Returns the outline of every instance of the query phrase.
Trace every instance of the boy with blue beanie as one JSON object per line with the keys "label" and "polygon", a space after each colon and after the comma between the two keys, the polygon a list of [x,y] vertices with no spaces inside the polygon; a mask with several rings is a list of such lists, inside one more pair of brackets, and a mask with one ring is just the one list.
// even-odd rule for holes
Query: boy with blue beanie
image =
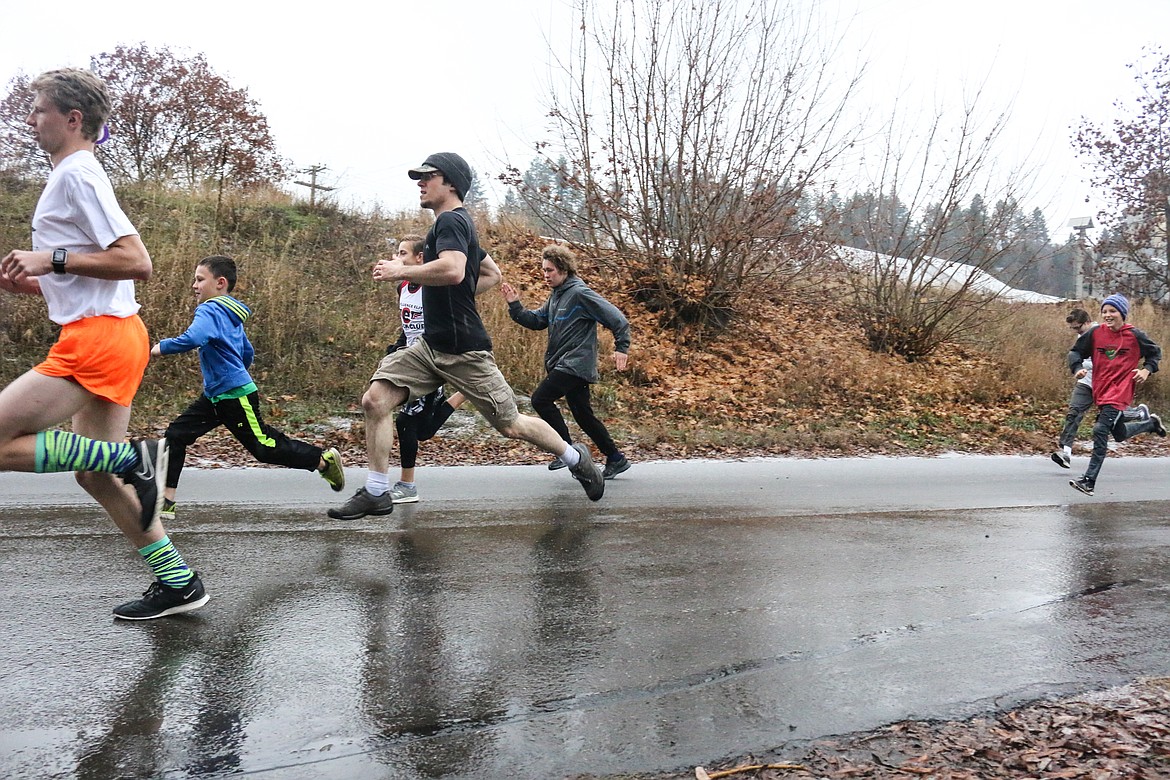
{"label": "boy with blue beanie", "polygon": [[197,349],[204,382],[203,394],[169,425],[165,437],[171,450],[165,485],[162,516],[174,519],[175,495],[184,462],[186,447],[221,424],[260,462],[318,472],[335,492],[343,490],[345,479],[340,453],[335,447],[327,450],[289,437],[264,422],[260,409],[258,390],[248,371],[254,356],[254,349],[244,331],[244,323],[251,317],[251,310],[242,302],[227,294],[234,289],[237,279],[237,265],[231,257],[213,255],[197,263],[193,285],[197,304],[193,322],[181,336],[161,341],[152,348],[151,356],[174,354]]}
{"label": "boy with blue beanie", "polygon": [[1162,350],[1145,333],[1126,322],[1130,308],[1128,300],[1122,295],[1115,293],[1105,298],[1100,309],[1103,325],[1094,327],[1079,337],[1068,355],[1068,364],[1074,376],[1080,369],[1083,361],[1091,359],[1093,368],[1093,400],[1099,411],[1093,430],[1093,450],[1087,470],[1081,478],[1069,482],[1073,488],[1088,495],[1093,495],[1098,474],[1108,451],[1108,439],[1111,434],[1120,443],[1140,433],[1153,432],[1165,438],[1167,432],[1158,415],[1150,413],[1144,404],[1139,406],[1140,417],[1138,422],[1127,422],[1124,412],[1133,401],[1136,385],[1143,383],[1158,370]]}

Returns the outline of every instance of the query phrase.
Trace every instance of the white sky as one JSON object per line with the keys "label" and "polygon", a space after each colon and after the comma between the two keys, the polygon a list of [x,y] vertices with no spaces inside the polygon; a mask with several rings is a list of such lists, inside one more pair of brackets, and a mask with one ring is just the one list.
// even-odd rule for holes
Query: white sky
{"label": "white sky", "polygon": [[[194,4],[114,0],[110,3],[59,0],[47,8],[19,2],[4,10],[6,37],[0,49],[0,88],[20,70],[30,75],[62,65],[86,66],[91,55],[140,42],[205,55],[213,68],[234,86],[245,88],[267,116],[280,151],[298,166],[328,165],[318,181],[339,187],[335,195],[342,205],[368,205],[375,201],[393,209],[414,207],[418,193],[404,173],[433,151],[458,150],[488,183],[508,160],[524,169],[532,156],[532,142],[542,137],[544,98],[550,72],[549,40],[562,40],[573,31],[567,0],[445,0],[431,3],[336,0],[312,4],[208,0]],[[1043,170],[1036,202],[1026,205],[1044,209],[1054,240],[1063,239],[1069,219],[1094,213],[1100,202],[1086,204],[1087,178],[1072,150],[1069,130],[1084,115],[1103,125],[1113,117],[1112,101],[1133,93],[1133,77],[1125,64],[1137,61],[1143,47],[1170,38],[1170,0],[1136,0],[1107,4],[1098,0],[984,0],[970,3],[935,0],[812,0],[849,24],[849,42],[870,64],[865,101],[882,106],[894,92],[921,96],[924,106],[986,81],[995,109],[1012,102],[1011,142]]]}

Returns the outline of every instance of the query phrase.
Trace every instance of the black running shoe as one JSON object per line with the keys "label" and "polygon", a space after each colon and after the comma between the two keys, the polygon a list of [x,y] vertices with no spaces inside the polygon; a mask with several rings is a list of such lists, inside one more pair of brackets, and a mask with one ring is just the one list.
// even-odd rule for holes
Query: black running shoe
{"label": "black running shoe", "polygon": [[1159,437],[1167,437],[1167,430],[1163,424],[1160,416],[1154,413],[1149,413],[1149,419],[1156,424],[1155,425],[1154,431]]}
{"label": "black running shoe", "polygon": [[189,583],[178,588],[173,588],[157,580],[145,591],[142,598],[122,604],[114,609],[113,613],[116,618],[127,620],[146,620],[193,611],[205,605],[209,599],[197,572]]}
{"label": "black running shoe", "polygon": [[1063,468],[1068,469],[1071,467],[1070,457],[1061,450],[1051,453],[1051,458],[1055,463]]}
{"label": "black running shoe", "polygon": [[604,478],[601,471],[593,462],[588,449],[584,444],[579,443],[571,446],[579,453],[579,460],[576,466],[570,467],[570,472],[583,486],[588,497],[592,501],[597,501],[601,499],[604,493],[605,485]]}
{"label": "black running shoe", "polygon": [[125,483],[133,487],[139,499],[141,508],[140,525],[144,532],[159,520],[164,496],[163,494],[169,458],[169,447],[165,439],[135,439],[130,442],[137,452],[139,461],[134,468],[119,475]]}
{"label": "black running shoe", "polygon": [[1089,496],[1093,496],[1095,484],[1083,477],[1077,480],[1071,480],[1069,483],[1073,488]]}
{"label": "black running shoe", "polygon": [[363,485],[342,507],[327,510],[328,516],[335,519],[350,520],[359,519],[368,515],[387,515],[392,513],[394,508],[393,497],[390,490],[378,497],[369,494]]}
{"label": "black running shoe", "polygon": [[603,471],[603,479],[608,480],[612,479],[617,475],[627,471],[631,465],[625,456],[621,456],[617,461],[607,461]]}

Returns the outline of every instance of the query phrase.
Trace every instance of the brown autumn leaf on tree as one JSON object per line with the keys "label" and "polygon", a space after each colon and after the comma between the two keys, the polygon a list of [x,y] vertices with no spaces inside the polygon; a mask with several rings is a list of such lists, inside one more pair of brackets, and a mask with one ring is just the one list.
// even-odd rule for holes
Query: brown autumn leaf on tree
{"label": "brown autumn leaf on tree", "polygon": [[[190,188],[229,181],[232,187],[245,189],[279,182],[286,178],[289,165],[278,153],[266,118],[246,89],[235,87],[215,72],[203,54],[184,56],[164,46],[156,49],[141,44],[120,47],[93,57],[89,68],[105,82],[112,101],[109,140],[98,147],[98,156],[113,181],[154,182]],[[49,168],[47,156],[39,152],[24,123],[32,98],[29,75],[20,73],[9,82],[7,94],[0,102],[0,159],[17,170],[36,175],[47,175]]]}

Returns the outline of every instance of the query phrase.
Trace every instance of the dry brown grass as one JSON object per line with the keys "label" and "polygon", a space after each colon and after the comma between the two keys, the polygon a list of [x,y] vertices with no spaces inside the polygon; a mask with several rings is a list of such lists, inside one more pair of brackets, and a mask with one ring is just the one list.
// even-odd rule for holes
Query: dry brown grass
{"label": "dry brown grass", "polygon": [[[612,339],[602,330],[602,381],[593,389],[597,407],[611,424],[623,449],[671,454],[911,452],[1046,450],[1058,430],[1071,385],[1064,359],[1072,338],[1063,320],[1070,306],[992,306],[985,324],[968,343],[950,346],[918,363],[871,352],[831,279],[806,279],[803,286],[774,289],[760,286],[724,334],[702,338],[663,329],[656,316],[634,301],[625,282],[581,257],[581,277],[626,312],[634,328],[630,371],[612,371]],[[337,414],[354,416],[369,375],[387,344],[397,337],[396,297],[390,286],[374,284],[368,271],[374,261],[388,252],[387,238],[425,229],[430,217],[420,213],[360,216],[267,199],[189,195],[139,188],[119,193],[156,262],[154,279],[138,288],[144,316],[153,339],[180,334],[190,322],[193,302],[189,287],[195,263],[208,254],[229,253],[240,263],[241,281],[236,294],[256,312],[247,329],[257,351],[254,374],[275,415],[286,415],[291,432]],[[500,368],[519,393],[528,395],[542,378],[546,333],[528,331],[511,322],[502,295],[492,290],[479,301]],[[0,383],[6,383],[40,360],[56,335],[38,299],[0,294]],[[194,355],[154,360],[136,404],[135,428],[158,431],[200,388],[200,376]],[[549,294],[538,273],[541,238],[479,218],[483,242],[530,308]],[[40,188],[16,188],[0,179],[0,238],[9,246],[28,246],[28,219]],[[1170,317],[1147,301],[1136,304],[1129,319],[1160,343],[1170,344]],[[1170,384],[1158,376],[1139,393],[1155,409],[1167,408]]]}

